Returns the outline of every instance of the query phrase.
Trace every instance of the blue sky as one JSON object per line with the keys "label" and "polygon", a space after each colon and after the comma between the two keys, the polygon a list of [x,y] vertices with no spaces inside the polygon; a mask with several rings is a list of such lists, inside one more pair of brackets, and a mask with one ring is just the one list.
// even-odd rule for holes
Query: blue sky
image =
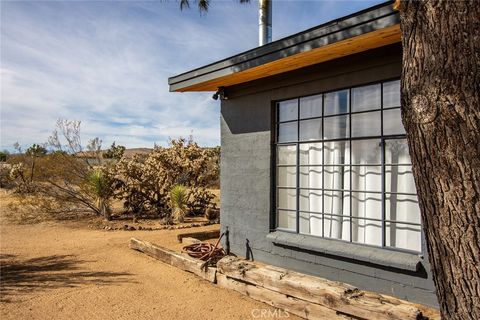
{"label": "blue sky", "polygon": [[[169,77],[255,47],[258,41],[257,1],[242,5],[235,1],[212,1],[208,14],[200,14],[193,3],[191,9],[180,11],[177,1],[122,1],[118,2],[110,1],[1,1],[1,48],[0,63],[1,97],[1,130],[0,149],[12,149],[12,144],[18,141],[23,146],[45,142],[53,129],[58,118],[82,121],[82,141],[99,136],[107,147],[114,141],[128,147],[152,147],[154,143],[166,145],[168,139],[192,134],[201,145],[212,146],[219,144],[219,102],[211,99],[211,93],[169,93],[167,81]],[[273,0],[273,39],[275,40],[384,1],[285,1]]]}

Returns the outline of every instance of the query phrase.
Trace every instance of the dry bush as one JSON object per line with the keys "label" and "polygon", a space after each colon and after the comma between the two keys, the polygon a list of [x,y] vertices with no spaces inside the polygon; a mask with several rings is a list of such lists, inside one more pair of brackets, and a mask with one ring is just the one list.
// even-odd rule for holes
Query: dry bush
{"label": "dry bush", "polygon": [[113,168],[117,184],[116,197],[123,200],[126,209],[136,214],[142,214],[153,213],[161,217],[168,217],[171,213],[170,190],[176,185],[183,185],[187,190],[186,211],[193,215],[203,214],[205,210],[211,203],[214,196],[206,189],[210,182],[218,178],[218,159],[214,159],[216,154],[210,149],[201,148],[191,139],[171,140],[169,148],[155,147],[151,153],[144,157],[137,156],[130,160],[122,158]]}
{"label": "dry bush", "polygon": [[[109,201],[113,194],[113,179],[109,176],[110,171],[103,167],[97,167],[90,164],[87,159],[77,157],[83,152],[80,142],[80,122],[76,121],[58,120],[56,129],[45,146],[51,147],[51,152],[47,154],[46,148],[35,144],[25,152],[9,158],[11,169],[11,176],[15,183],[15,192],[20,195],[33,195],[45,198],[52,201],[41,201],[37,198],[36,205],[39,210],[57,213],[61,210],[64,214],[68,212],[74,213],[80,211],[95,213],[109,219],[111,211],[109,207]],[[97,137],[89,142],[86,150],[100,159],[101,141]],[[50,203],[59,204],[58,208],[49,207]]]}

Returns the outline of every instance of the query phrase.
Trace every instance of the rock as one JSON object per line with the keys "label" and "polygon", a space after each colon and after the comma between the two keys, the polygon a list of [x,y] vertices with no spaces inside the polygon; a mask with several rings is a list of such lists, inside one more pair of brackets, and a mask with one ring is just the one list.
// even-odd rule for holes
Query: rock
{"label": "rock", "polygon": [[127,229],[130,231],[134,231],[137,229],[133,226],[131,226]]}
{"label": "rock", "polygon": [[138,226],[138,230],[143,230],[143,227],[142,226]]}

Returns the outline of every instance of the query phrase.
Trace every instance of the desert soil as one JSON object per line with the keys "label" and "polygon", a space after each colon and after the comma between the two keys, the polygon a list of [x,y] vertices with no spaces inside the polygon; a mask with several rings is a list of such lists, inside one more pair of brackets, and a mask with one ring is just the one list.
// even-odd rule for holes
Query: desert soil
{"label": "desert soil", "polygon": [[274,311],[273,308],[232,291],[222,289],[191,274],[162,263],[127,247],[129,239],[134,237],[178,250],[182,246],[175,241],[177,233],[213,229],[219,226],[211,226],[178,230],[140,231],[110,231],[89,229],[84,226],[78,226],[73,222],[46,222],[30,225],[11,224],[2,220],[1,231],[1,311],[0,316],[1,320],[16,319],[173,319],[251,319],[260,312],[253,310],[262,309]]}

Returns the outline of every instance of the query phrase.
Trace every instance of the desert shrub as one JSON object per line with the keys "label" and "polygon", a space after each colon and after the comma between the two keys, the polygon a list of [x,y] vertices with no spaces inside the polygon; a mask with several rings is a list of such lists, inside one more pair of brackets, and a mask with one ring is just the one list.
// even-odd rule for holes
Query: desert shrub
{"label": "desert shrub", "polygon": [[[50,201],[37,201],[39,209],[51,212],[76,212],[80,210],[91,212],[109,219],[110,215],[109,200],[113,194],[114,186],[114,181],[110,174],[110,170],[102,166],[93,166],[83,158],[78,157],[83,151],[80,141],[80,122],[74,121],[58,120],[57,128],[49,139],[48,145],[52,151],[47,154],[46,148],[39,145],[34,145],[25,152],[8,158],[11,166],[10,175],[14,181],[16,194],[38,195]],[[87,145],[87,151],[98,156],[101,148],[101,141],[96,137]]]}
{"label": "desert shrub", "polygon": [[153,213],[163,217],[170,215],[170,192],[175,185],[183,185],[187,191],[187,199],[186,204],[187,212],[191,214],[203,214],[205,209],[209,206],[214,196],[207,189],[208,183],[218,175],[218,168],[212,168],[211,151],[200,147],[191,139],[171,140],[168,149],[156,146],[153,151],[144,157],[137,156],[132,159],[121,159],[113,168],[117,184],[116,197],[124,201],[124,205],[126,209],[136,214]]}
{"label": "desert shrub", "polygon": [[208,187],[214,189],[220,189],[220,155],[221,151],[220,146],[215,147],[206,149],[209,157],[209,161],[207,165],[207,171],[210,172],[206,182]]}
{"label": "desert shrub", "polygon": [[13,188],[13,180],[10,174],[11,170],[11,165],[4,163],[0,163],[0,188]]}
{"label": "desert shrub", "polygon": [[115,142],[113,142],[110,148],[103,153],[103,158],[108,159],[113,159],[120,160],[123,156],[126,148],[124,146],[118,145],[117,146]]}
{"label": "desert shrub", "polygon": [[173,215],[174,219],[178,222],[183,222],[188,209],[187,208],[188,194],[188,190],[182,185],[175,185],[170,191],[170,201]]}
{"label": "desert shrub", "polygon": [[47,154],[47,150],[44,146],[37,144],[33,144],[32,146],[27,149],[25,153],[27,156],[34,157],[41,157],[46,155]]}
{"label": "desert shrub", "polygon": [[9,155],[9,152],[5,150],[4,151],[0,151],[0,162],[6,162]]}

